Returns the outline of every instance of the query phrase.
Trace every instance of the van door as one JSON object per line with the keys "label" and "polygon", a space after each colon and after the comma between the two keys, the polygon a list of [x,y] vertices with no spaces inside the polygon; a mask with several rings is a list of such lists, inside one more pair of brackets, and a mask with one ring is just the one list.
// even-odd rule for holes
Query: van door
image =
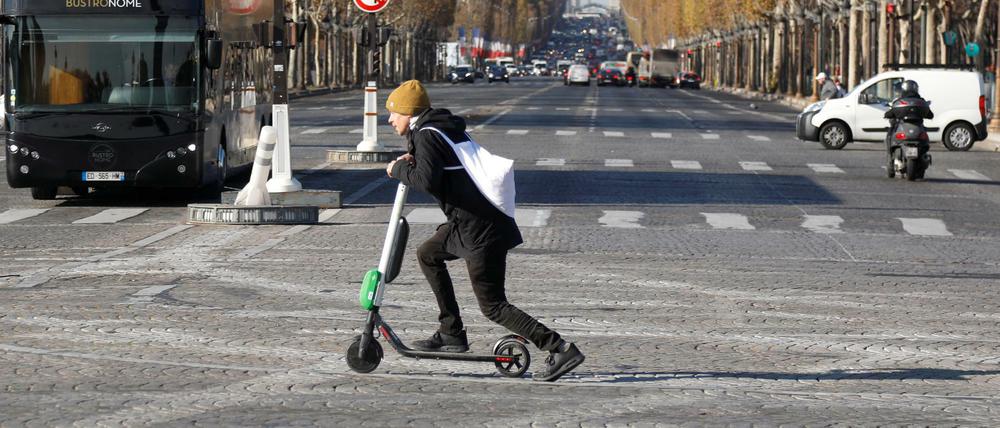
{"label": "van door", "polygon": [[888,110],[890,104],[899,94],[899,88],[903,81],[902,78],[895,77],[881,80],[874,83],[860,91],[857,101],[855,125],[853,129],[855,140],[879,141],[884,139],[889,127],[889,121],[883,117]]}

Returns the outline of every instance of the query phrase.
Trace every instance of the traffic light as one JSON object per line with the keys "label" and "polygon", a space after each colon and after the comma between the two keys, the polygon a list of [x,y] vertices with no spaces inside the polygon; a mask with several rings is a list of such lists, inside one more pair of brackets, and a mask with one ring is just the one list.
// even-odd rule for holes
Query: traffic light
{"label": "traffic light", "polygon": [[380,74],[381,66],[381,49],[374,49],[371,56],[372,60],[371,64],[372,74],[376,76]]}

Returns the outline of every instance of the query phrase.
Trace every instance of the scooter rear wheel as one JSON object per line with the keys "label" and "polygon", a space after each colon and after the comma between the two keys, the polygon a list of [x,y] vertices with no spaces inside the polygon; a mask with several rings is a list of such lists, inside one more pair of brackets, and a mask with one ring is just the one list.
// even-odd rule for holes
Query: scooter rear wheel
{"label": "scooter rear wheel", "polygon": [[362,358],[359,354],[361,343],[360,336],[352,342],[347,351],[346,357],[348,365],[353,371],[360,373],[369,373],[375,370],[380,363],[383,357],[383,351],[380,345],[373,337],[369,343],[365,358]]}
{"label": "scooter rear wheel", "polygon": [[917,159],[908,159],[906,162],[906,173],[905,173],[907,181],[914,181],[918,178],[917,167]]}
{"label": "scooter rear wheel", "polygon": [[503,339],[495,348],[495,355],[509,357],[510,361],[503,362],[499,361],[495,362],[496,369],[501,374],[507,377],[516,378],[522,377],[527,371],[530,365],[531,360],[529,351],[523,342],[515,338]]}

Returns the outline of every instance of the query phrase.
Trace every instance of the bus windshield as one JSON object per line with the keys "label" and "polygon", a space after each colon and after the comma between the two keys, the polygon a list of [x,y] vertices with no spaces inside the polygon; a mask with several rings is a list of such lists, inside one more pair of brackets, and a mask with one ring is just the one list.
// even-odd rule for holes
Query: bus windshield
{"label": "bus windshield", "polygon": [[198,79],[197,20],[191,17],[139,16],[93,16],[34,16],[18,17],[15,25],[6,27],[7,55],[6,73],[9,107],[13,112],[84,112],[108,110],[137,110],[198,111]]}

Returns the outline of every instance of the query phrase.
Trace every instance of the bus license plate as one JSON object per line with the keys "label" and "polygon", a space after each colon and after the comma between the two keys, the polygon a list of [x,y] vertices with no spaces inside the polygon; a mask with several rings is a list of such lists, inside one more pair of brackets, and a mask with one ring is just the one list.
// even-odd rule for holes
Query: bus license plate
{"label": "bus license plate", "polygon": [[916,147],[904,147],[904,153],[905,157],[909,159],[918,157],[918,148]]}
{"label": "bus license plate", "polygon": [[85,171],[82,175],[83,181],[125,181],[125,173],[120,171]]}

